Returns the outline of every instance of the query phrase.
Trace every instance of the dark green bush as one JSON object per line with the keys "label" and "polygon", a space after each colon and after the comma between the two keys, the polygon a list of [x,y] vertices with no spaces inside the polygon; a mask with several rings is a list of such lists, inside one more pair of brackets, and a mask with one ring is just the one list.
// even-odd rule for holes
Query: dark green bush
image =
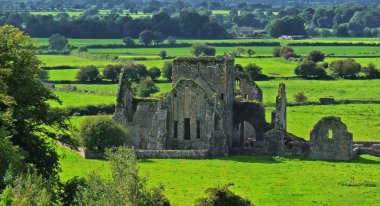
{"label": "dark green bush", "polygon": [[235,194],[231,191],[229,190],[229,186],[231,186],[231,184],[228,185],[220,186],[209,188],[204,192],[206,192],[208,196],[204,198],[197,199],[195,205],[198,206],[253,206],[252,202],[250,200],[246,199],[243,198]]}
{"label": "dark green bush", "polygon": [[104,151],[105,148],[110,147],[114,147],[119,146],[126,142],[127,136],[127,132],[126,128],[118,124],[112,119],[108,116],[98,115],[100,116],[90,117],[84,120],[81,125],[79,130],[76,134],[80,141],[80,145],[92,151]]}

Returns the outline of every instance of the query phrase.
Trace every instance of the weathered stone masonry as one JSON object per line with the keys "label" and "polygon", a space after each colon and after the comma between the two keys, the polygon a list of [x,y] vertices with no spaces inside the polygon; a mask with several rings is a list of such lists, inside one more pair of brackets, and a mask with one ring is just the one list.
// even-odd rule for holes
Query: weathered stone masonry
{"label": "weathered stone masonry", "polygon": [[[347,132],[347,128],[338,118],[330,117],[322,119],[313,129],[310,142],[306,141],[287,132],[286,90],[284,84],[279,84],[279,90],[276,100],[276,108],[272,113],[272,124],[266,123],[262,90],[250,78],[239,73],[235,70],[233,57],[218,57],[183,57],[177,58],[173,61],[172,90],[160,99],[141,99],[134,97],[131,84],[123,70],[120,76],[116,108],[114,116],[115,121],[128,127],[131,139],[130,145],[140,150],[141,157],[178,158],[203,158],[207,156],[224,156],[231,153],[240,154],[281,155],[298,155],[309,156],[314,159],[341,160],[351,160],[359,150],[353,151],[352,133]],[[331,128],[333,135],[332,139],[328,139],[327,133]]]}

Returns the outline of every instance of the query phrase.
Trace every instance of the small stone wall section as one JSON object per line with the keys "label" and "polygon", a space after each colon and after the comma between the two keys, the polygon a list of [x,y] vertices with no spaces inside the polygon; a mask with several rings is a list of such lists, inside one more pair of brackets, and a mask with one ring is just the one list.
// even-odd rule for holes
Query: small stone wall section
{"label": "small stone wall section", "polygon": [[[341,120],[339,117],[333,117],[331,116],[322,118],[314,127],[310,134],[310,156],[312,159],[327,160],[350,160],[354,158],[353,145],[353,134],[348,132],[347,127]],[[329,131],[333,132],[332,133],[332,138],[329,138]]]}
{"label": "small stone wall section", "polygon": [[209,155],[209,151],[207,150],[136,150],[136,154],[138,158],[144,158],[165,159],[192,159],[204,159],[208,157]]}

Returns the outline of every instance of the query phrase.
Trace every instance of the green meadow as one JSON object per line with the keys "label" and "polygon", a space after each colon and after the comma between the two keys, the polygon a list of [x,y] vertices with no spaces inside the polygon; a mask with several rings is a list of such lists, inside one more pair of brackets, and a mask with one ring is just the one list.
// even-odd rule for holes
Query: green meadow
{"label": "green meadow", "polygon": [[115,63],[111,61],[97,60],[95,61],[84,58],[79,57],[70,55],[38,55],[38,59],[44,64],[42,66],[46,67],[65,66],[69,66],[78,67],[90,65],[99,66],[105,66],[111,64],[115,64]]}
{"label": "green meadow", "polygon": [[[305,139],[309,139],[310,135],[310,132],[314,126],[322,117],[329,116],[334,116],[341,117],[342,121],[347,125],[348,129],[354,135],[354,141],[363,141],[367,140],[372,141],[380,141],[380,104],[342,104],[340,105],[313,105],[305,106],[287,107],[288,132],[292,133]],[[266,119],[270,122],[271,113],[274,109],[274,107],[266,107]]]}
{"label": "green meadow", "polygon": [[116,100],[115,96],[96,94],[83,93],[75,92],[63,92],[58,91],[54,92],[54,94],[59,97],[63,104],[59,104],[55,102],[50,103],[54,107],[73,107],[90,105],[109,104],[114,104]]}
{"label": "green meadow", "polygon": [[[350,162],[336,162],[316,161],[295,157],[290,158],[250,156],[234,156],[204,160],[190,160],[168,159],[164,160],[154,159],[143,159],[138,162],[141,173],[148,178],[148,186],[154,186],[160,183],[165,186],[165,193],[174,205],[193,205],[196,199],[204,196],[204,190],[210,186],[230,183],[234,183],[232,190],[238,194],[251,200],[257,205],[278,205],[281,201],[281,205],[376,205],[380,200],[380,177],[377,172],[380,165],[380,158],[363,155]],[[73,152],[67,149],[59,147],[60,163],[62,170],[60,174],[62,180],[66,181],[75,176],[83,177],[95,171],[105,178],[110,178],[110,169],[107,161],[101,160],[87,160],[83,159]]]}

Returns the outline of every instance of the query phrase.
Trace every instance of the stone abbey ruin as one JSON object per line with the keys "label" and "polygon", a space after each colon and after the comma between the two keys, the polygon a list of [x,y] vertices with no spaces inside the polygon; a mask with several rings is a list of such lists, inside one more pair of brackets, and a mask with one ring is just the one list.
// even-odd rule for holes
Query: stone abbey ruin
{"label": "stone abbey ruin", "polygon": [[271,123],[266,122],[262,91],[253,80],[235,69],[234,58],[227,56],[220,56],[216,57],[180,57],[173,60],[172,90],[160,99],[143,99],[134,97],[131,82],[122,70],[120,77],[116,108],[114,119],[119,123],[128,127],[131,140],[130,145],[137,149],[138,155],[144,157],[173,158],[201,158],[219,156],[225,156],[229,154],[264,155],[296,155],[307,156],[312,159],[333,160],[351,160],[357,155],[363,153],[380,156],[380,145],[368,142],[354,143],[352,134],[348,132],[347,127],[338,117],[326,117],[321,119],[312,130],[308,141],[287,132],[287,103],[285,85],[280,83],[276,103],[276,107],[272,114]]}

